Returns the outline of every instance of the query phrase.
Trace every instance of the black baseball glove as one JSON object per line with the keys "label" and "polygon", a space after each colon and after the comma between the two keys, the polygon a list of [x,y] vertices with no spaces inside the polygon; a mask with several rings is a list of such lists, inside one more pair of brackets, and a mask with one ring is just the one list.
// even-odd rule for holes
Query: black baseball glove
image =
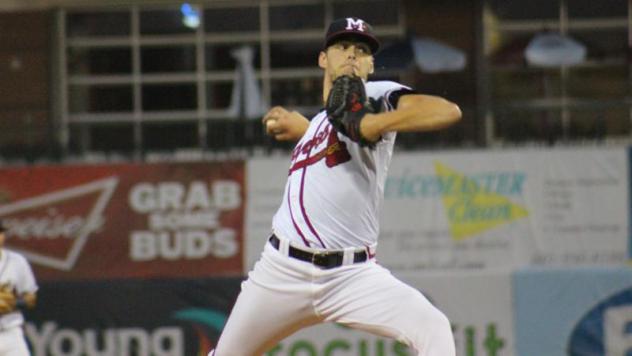
{"label": "black baseball glove", "polygon": [[364,84],[361,78],[343,75],[335,79],[327,99],[326,108],[328,119],[334,128],[341,133],[363,146],[373,147],[374,143],[368,141],[361,135],[360,128],[360,124],[366,113],[374,113],[380,111],[367,97]]}

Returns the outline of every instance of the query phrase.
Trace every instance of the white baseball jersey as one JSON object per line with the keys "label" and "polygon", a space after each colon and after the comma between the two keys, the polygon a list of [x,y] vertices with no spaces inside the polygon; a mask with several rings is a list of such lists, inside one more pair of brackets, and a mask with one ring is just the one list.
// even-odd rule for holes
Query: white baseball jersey
{"label": "white baseball jersey", "polygon": [[[289,173],[282,203],[273,220],[273,231],[280,238],[266,244],[260,260],[249,273],[220,337],[216,349],[210,351],[209,356],[244,356],[261,355],[270,350],[281,340],[303,327],[324,322],[332,322],[397,340],[411,347],[412,354],[427,356],[456,356],[454,341],[449,319],[426,299],[422,293],[400,281],[370,255],[372,245],[376,244],[378,236],[378,216],[383,197],[383,189],[395,139],[395,133],[388,133],[372,148],[362,147],[333,129],[324,112],[320,112],[312,120],[306,132],[293,151]],[[413,91],[395,82],[368,82],[366,86],[367,95],[376,99],[382,99],[390,110],[396,105],[400,95]],[[310,249],[345,250],[341,266],[322,269],[312,261],[297,257],[297,251]],[[368,258],[357,262],[349,257],[348,251],[355,252],[355,246],[367,251]]]}
{"label": "white baseball jersey", "polygon": [[[282,203],[273,220],[272,227],[275,234],[289,240],[294,244],[317,249],[341,249],[347,247],[375,246],[379,231],[379,211],[382,204],[384,185],[393,150],[396,132],[386,133],[374,148],[362,147],[336,131],[329,122],[324,109],[313,118],[306,132],[293,151],[290,168]],[[385,102],[387,110],[391,110],[396,106],[397,96],[390,95],[402,91],[410,92],[410,88],[390,81],[365,82],[367,96]]]}
{"label": "white baseball jersey", "polygon": [[[15,252],[10,251],[6,249],[0,249],[0,286],[7,284],[16,291],[17,295],[25,293],[35,293],[38,288],[31,267],[25,258],[21,255]],[[7,329],[13,327],[20,326],[25,322],[22,314],[18,309],[16,311],[0,316],[0,329]]]}

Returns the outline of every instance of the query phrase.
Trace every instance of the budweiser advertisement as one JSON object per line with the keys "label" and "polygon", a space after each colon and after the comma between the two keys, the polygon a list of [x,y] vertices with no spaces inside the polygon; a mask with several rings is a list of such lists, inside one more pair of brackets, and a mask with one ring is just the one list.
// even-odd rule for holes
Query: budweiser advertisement
{"label": "budweiser advertisement", "polygon": [[104,279],[134,277],[191,277],[241,275],[243,268],[243,232],[245,199],[244,178],[244,163],[240,161],[224,162],[61,166],[44,166],[0,169],[0,217],[8,228],[6,247],[24,255],[32,264],[38,279],[43,280],[66,279]]}

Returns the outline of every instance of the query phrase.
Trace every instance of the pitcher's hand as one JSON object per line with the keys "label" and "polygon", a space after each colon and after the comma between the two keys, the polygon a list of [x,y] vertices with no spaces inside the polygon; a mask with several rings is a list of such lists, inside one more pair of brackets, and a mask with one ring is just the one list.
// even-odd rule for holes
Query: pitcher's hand
{"label": "pitcher's hand", "polygon": [[280,106],[275,106],[268,111],[262,120],[267,134],[280,141],[298,141],[304,134],[306,132],[309,125],[309,120],[296,111],[291,111],[291,112]]}

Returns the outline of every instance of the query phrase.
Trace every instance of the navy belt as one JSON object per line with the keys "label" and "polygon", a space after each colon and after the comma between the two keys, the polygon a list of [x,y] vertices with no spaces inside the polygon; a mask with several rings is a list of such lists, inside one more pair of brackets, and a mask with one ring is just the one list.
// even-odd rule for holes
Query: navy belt
{"label": "navy belt", "polygon": [[[293,246],[289,245],[288,255],[299,260],[311,263],[314,265],[323,269],[329,269],[338,267],[343,264],[344,251],[336,250],[338,251],[332,251],[312,252],[303,250]],[[367,261],[367,251],[356,251],[353,256],[353,263],[361,263]],[[272,234],[269,239],[270,244],[279,251],[280,241],[276,235]]]}

